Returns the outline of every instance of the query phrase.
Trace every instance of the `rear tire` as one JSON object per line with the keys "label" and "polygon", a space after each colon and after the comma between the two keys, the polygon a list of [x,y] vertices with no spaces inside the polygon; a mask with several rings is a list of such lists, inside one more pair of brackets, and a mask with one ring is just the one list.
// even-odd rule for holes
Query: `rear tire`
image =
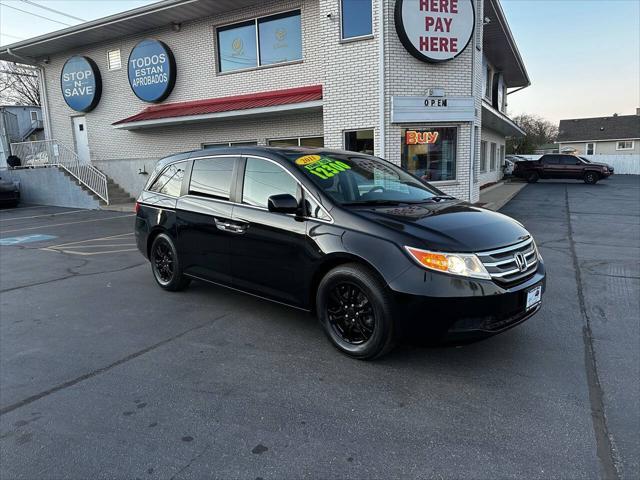
{"label": "rear tire", "polygon": [[538,173],[534,172],[532,173],[530,173],[526,178],[527,182],[530,183],[535,183],[539,180],[539,176]]}
{"label": "rear tire", "polygon": [[319,284],[316,299],[317,316],[332,344],[343,353],[356,359],[367,360],[377,358],[387,353],[396,345],[397,329],[393,319],[394,305],[391,293],[382,281],[368,269],[358,264],[353,263],[339,266],[328,272]]}
{"label": "rear tire", "polygon": [[166,234],[162,233],[155,237],[151,246],[149,258],[151,262],[152,271],[154,278],[160,287],[168,291],[179,291],[184,289],[190,284],[191,280],[183,274],[176,248],[171,238]]}
{"label": "rear tire", "polygon": [[586,172],[584,176],[584,181],[586,184],[590,184],[592,185],[597,183],[599,179],[599,175],[594,172]]}

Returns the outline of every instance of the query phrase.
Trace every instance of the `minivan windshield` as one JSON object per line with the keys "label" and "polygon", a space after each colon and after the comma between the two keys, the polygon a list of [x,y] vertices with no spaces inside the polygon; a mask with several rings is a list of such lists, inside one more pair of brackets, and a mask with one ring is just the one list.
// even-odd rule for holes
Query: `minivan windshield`
{"label": "minivan windshield", "polygon": [[414,177],[395,165],[372,156],[341,154],[306,154],[299,153],[289,156],[295,166],[336,202],[345,205],[391,205],[405,203],[420,203],[454,198],[443,194],[433,187]]}

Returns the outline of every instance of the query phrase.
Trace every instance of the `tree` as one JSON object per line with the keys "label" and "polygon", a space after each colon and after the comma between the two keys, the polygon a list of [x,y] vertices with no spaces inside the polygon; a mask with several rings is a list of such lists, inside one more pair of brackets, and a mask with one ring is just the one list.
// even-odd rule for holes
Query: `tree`
{"label": "tree", "polygon": [[2,61],[0,64],[0,103],[5,103],[21,105],[40,105],[41,100],[40,96],[37,70],[25,65]]}
{"label": "tree", "polygon": [[554,123],[535,115],[526,114],[522,114],[513,118],[514,122],[525,131],[526,135],[521,138],[512,137],[507,140],[507,153],[516,154],[533,154],[535,150],[543,145],[555,142],[558,135],[558,126]]}

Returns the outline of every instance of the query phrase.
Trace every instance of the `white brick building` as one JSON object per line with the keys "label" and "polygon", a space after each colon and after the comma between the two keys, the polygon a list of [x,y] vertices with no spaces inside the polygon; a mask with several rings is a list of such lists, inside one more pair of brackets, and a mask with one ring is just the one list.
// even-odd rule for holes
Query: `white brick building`
{"label": "white brick building", "polygon": [[[0,59],[38,65],[42,76],[46,135],[75,150],[80,157],[96,166],[134,196],[141,190],[157,158],[218,143],[296,144],[372,152],[425,177],[445,192],[477,202],[480,185],[499,180],[506,136],[523,133],[505,116],[507,90],[529,86],[529,79],[498,0],[473,0],[475,29],[467,46],[449,61],[430,63],[414,58],[401,42],[394,19],[395,0],[223,0],[164,0],[155,4],[0,48]],[[129,57],[136,44],[146,39],[160,40],[175,56],[176,83],[167,98],[155,105],[139,99],[130,86],[128,74]],[[64,65],[73,56],[87,57],[94,62],[102,82],[102,93],[96,107],[86,112],[70,109],[62,93],[61,76]],[[422,0],[421,8],[457,8],[466,0]],[[407,132],[438,134],[434,142],[407,145]],[[437,107],[425,108],[427,98],[436,102]],[[283,61],[268,61],[275,55]]]}

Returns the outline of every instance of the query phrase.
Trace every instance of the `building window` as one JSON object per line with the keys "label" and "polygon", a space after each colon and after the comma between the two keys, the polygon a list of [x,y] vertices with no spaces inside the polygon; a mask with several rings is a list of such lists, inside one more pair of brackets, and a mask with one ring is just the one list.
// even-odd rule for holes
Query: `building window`
{"label": "building window", "polygon": [[268,145],[276,147],[294,147],[298,146],[305,147],[311,147],[322,148],[324,145],[324,141],[323,137],[299,137],[295,138],[276,139],[268,140]]}
{"label": "building window", "polygon": [[239,142],[230,142],[208,143],[203,143],[201,148],[220,147],[238,147],[257,146],[257,141],[241,141]]}
{"label": "building window", "polygon": [[37,122],[38,120],[38,113],[39,112],[31,110],[33,111],[30,111],[30,117],[32,122]]}
{"label": "building window", "polygon": [[372,0],[341,0],[341,27],[342,39],[346,40],[361,37],[372,36]]}
{"label": "building window", "polygon": [[480,154],[480,172],[486,172],[487,170],[487,142],[485,141],[481,141]]}
{"label": "building window", "polygon": [[265,18],[258,20],[259,44],[259,57],[261,65],[269,65],[299,60],[302,58],[302,43],[301,20],[300,12],[297,11]]}
{"label": "building window", "polygon": [[169,166],[161,173],[150,189],[150,191],[163,194],[174,197],[180,196],[183,178],[184,176],[186,162],[180,162]]}
{"label": "building window", "polygon": [[268,208],[268,199],[271,195],[282,194],[289,194],[295,197],[297,196],[297,182],[281,167],[269,161],[252,158],[248,158],[246,164],[244,178],[242,200],[244,204]]}
{"label": "building window", "polygon": [[633,150],[634,148],[634,141],[618,141],[617,143],[616,150]]}
{"label": "building window", "polygon": [[491,100],[492,96],[493,76],[491,67],[488,65],[486,65],[485,74],[485,90],[484,95],[486,99]]}
{"label": "building window", "polygon": [[223,27],[217,29],[218,59],[218,66],[220,73],[294,61],[302,59],[302,46],[301,15],[300,10],[257,19]]}
{"label": "building window", "polygon": [[117,70],[121,69],[122,64],[121,63],[121,53],[119,49],[115,49],[117,50],[112,50],[108,51],[107,56],[108,70]]}
{"label": "building window", "polygon": [[367,130],[345,131],[344,146],[345,150],[361,153],[372,155],[374,154],[374,130],[371,129]]}
{"label": "building window", "polygon": [[585,147],[585,154],[588,155],[594,155],[595,153],[596,148],[595,147],[595,143],[587,143]]}
{"label": "building window", "polygon": [[490,158],[490,168],[491,172],[496,170],[497,150],[497,146],[495,143],[491,143]]}
{"label": "building window", "polygon": [[408,129],[403,131],[401,167],[428,181],[440,181],[455,180],[456,172],[457,129],[453,127],[436,127],[427,129]]}
{"label": "building window", "polygon": [[203,159],[194,161],[189,188],[189,194],[224,200],[229,200],[230,196],[232,175],[236,159],[232,157],[215,158]]}

